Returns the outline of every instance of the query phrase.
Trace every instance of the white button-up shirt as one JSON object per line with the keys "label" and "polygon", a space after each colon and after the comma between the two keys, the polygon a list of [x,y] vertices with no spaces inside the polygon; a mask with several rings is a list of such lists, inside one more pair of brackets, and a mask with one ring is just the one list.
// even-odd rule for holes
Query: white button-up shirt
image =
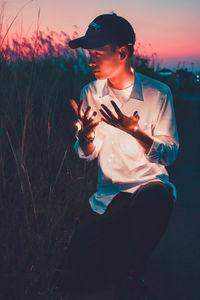
{"label": "white button-up shirt", "polygon": [[133,193],[141,186],[152,181],[161,181],[170,185],[173,189],[174,198],[176,199],[176,190],[173,184],[169,180],[168,172],[165,167],[173,163],[176,159],[179,145],[173,103],[172,95],[169,87],[163,83],[135,72],[135,82],[131,92],[130,98],[124,102],[120,102],[110,90],[106,80],[97,80],[84,87],[81,93],[81,97],[84,101],[84,110],[89,104],[93,111],[97,111],[97,116],[101,118],[100,112],[101,104],[105,104],[110,110],[114,111],[110,101],[114,100],[124,115],[131,117],[136,110],[140,116],[139,123],[140,127],[150,136],[153,138],[153,144],[148,154],[145,154],[143,149],[134,137],[102,121],[96,128],[94,144],[95,148],[94,152],[88,156],[85,156],[77,140],[75,144],[75,150],[79,157],[89,161],[98,158],[98,177],[97,192],[92,195],[89,200],[92,209],[98,213],[103,214],[115,195],[121,191]]}

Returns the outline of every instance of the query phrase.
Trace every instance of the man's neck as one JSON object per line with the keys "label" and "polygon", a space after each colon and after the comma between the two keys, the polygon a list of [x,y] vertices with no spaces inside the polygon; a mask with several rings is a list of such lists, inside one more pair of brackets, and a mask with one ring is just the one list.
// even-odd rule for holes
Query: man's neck
{"label": "man's neck", "polygon": [[108,78],[107,80],[110,87],[115,89],[119,89],[120,90],[128,88],[134,84],[135,78],[134,73],[134,69],[132,68],[128,68],[128,70],[125,70],[116,76],[111,77],[113,78]]}

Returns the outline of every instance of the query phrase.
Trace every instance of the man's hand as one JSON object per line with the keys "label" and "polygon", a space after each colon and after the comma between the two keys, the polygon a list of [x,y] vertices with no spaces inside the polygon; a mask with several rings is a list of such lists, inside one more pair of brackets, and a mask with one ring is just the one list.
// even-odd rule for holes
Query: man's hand
{"label": "man's hand", "polygon": [[103,109],[104,110],[100,109],[101,114],[105,117],[101,119],[108,124],[113,126],[126,132],[135,138],[136,138],[137,142],[141,145],[147,155],[151,147],[153,142],[153,138],[143,131],[140,127],[138,123],[139,119],[139,116],[137,111],[135,111],[132,117],[128,117],[123,114],[122,113],[114,101],[110,101],[113,106],[117,115],[116,117],[105,105],[101,105]]}
{"label": "man's hand", "polygon": [[106,123],[124,131],[128,133],[132,133],[132,134],[137,130],[139,129],[139,123],[138,125],[139,117],[138,113],[139,112],[135,111],[132,117],[128,117],[123,114],[122,113],[114,101],[111,101],[111,103],[114,108],[117,115],[116,117],[104,104],[101,105],[103,109],[100,109],[100,111],[104,118],[102,118],[102,121],[106,122]]}
{"label": "man's hand", "polygon": [[73,98],[70,102],[77,116],[81,126],[81,130],[86,137],[90,137],[93,132],[94,132],[96,127],[101,121],[101,119],[97,121],[95,121],[95,117],[97,116],[97,112],[96,111],[92,112],[90,106],[87,107],[85,113],[83,113],[83,100],[80,101],[80,103],[79,107]]}

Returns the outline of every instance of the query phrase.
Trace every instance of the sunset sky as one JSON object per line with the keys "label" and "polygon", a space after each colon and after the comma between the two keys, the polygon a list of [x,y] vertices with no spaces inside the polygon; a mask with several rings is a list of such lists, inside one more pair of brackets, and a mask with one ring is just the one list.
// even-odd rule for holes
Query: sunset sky
{"label": "sunset sky", "polygon": [[[59,0],[34,0],[29,2],[19,15],[13,25],[10,35],[14,32],[22,33],[26,36],[31,35],[37,27],[38,11],[40,8],[40,15],[39,26],[40,30],[45,31],[47,27],[58,32],[63,31],[72,36],[74,31],[77,30],[79,35],[83,35],[87,29],[88,24],[99,14],[114,12],[126,18],[134,27],[136,34],[137,45],[141,54],[148,55],[157,54],[157,60],[164,66],[176,67],[179,60],[186,68],[191,69],[194,62],[194,70],[200,70],[200,36],[199,32],[200,26],[200,0],[170,0],[166,1],[160,0],[142,0],[138,1],[130,0],[92,0],[75,1]],[[4,33],[18,11],[27,1],[19,0],[6,0],[3,16],[3,26],[2,30]],[[5,1],[0,1],[2,6]]]}

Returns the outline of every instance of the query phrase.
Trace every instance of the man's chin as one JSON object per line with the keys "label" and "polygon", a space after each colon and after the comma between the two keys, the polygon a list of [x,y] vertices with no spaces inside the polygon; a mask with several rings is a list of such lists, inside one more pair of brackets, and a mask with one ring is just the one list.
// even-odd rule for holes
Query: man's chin
{"label": "man's chin", "polygon": [[95,72],[94,74],[95,78],[101,80],[106,79],[105,75],[104,75],[99,72]]}

